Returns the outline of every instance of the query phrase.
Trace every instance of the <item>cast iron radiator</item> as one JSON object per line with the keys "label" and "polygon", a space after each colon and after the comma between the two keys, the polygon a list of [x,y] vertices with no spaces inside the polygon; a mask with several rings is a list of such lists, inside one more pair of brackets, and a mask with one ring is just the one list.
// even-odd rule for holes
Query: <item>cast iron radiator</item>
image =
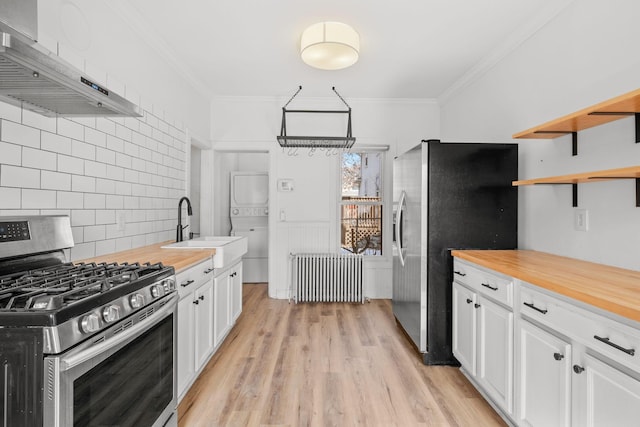
{"label": "cast iron radiator", "polygon": [[325,253],[299,253],[291,255],[292,263],[292,292],[295,302],[357,302],[364,303],[363,288],[363,255]]}

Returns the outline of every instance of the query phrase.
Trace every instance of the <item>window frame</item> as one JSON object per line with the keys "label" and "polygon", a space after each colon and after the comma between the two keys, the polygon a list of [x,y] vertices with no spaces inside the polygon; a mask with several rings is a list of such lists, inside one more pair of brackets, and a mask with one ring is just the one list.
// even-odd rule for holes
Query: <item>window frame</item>
{"label": "window frame", "polygon": [[[385,193],[386,153],[387,149],[360,148],[356,147],[354,149],[344,152],[339,155],[338,168],[339,179],[338,180],[338,207],[337,212],[338,234],[338,239],[337,248],[340,253],[354,253],[343,247],[342,243],[343,210],[344,206],[351,205],[357,206],[359,210],[361,206],[377,206],[381,216],[378,218],[380,229],[380,244],[379,253],[373,254],[367,254],[366,249],[362,255],[369,259],[386,259],[388,254],[386,254],[385,233],[385,228],[386,200]],[[347,200],[343,200],[343,163],[344,155],[348,153],[355,154],[379,154],[379,177],[378,196],[379,200],[375,201]],[[366,196],[353,196],[356,197],[368,197]]]}

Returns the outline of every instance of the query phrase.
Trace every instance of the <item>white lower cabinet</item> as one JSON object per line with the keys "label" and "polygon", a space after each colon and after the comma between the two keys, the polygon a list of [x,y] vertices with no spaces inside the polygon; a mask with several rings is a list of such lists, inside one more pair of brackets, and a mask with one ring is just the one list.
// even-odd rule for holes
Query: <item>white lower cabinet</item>
{"label": "white lower cabinet", "polygon": [[496,404],[509,414],[513,413],[513,386],[514,382],[513,375],[513,312],[481,296],[479,300],[479,354],[477,378],[479,382]]}
{"label": "white lower cabinet", "polygon": [[571,422],[571,348],[570,344],[523,319],[519,324],[520,349],[519,372],[519,426],[538,426],[542,427],[569,426]]}
{"label": "white lower cabinet", "polygon": [[[496,280],[485,280],[490,277],[485,274],[475,283],[465,272],[467,286],[453,282],[453,321],[452,340],[453,354],[461,364],[464,370],[502,411],[510,415],[513,413],[513,342],[514,338],[513,323],[513,313],[509,305],[497,302],[504,299],[493,296],[511,292],[499,286],[511,286],[508,281],[496,286]],[[469,289],[468,285],[477,289]],[[461,266],[457,265],[459,271]]]}
{"label": "white lower cabinet", "polygon": [[178,292],[180,297],[177,310],[177,389],[179,398],[183,395],[193,382],[201,369],[213,352],[213,317],[214,313],[213,296],[213,267],[212,260],[208,259],[186,270],[181,271],[176,277]]}
{"label": "white lower cabinet", "polygon": [[531,427],[616,427],[640,425],[640,327],[637,323],[594,308],[588,305],[520,280],[506,279],[497,272],[494,278],[485,268],[455,258],[452,297],[453,315],[452,347],[455,356],[461,364],[463,371],[510,424]]}
{"label": "white lower cabinet", "polygon": [[577,410],[574,425],[579,426],[600,426],[604,427],[611,426],[631,426],[640,425],[640,381],[601,361],[587,354],[582,359],[581,363],[573,366]]}
{"label": "white lower cabinet", "polygon": [[214,290],[215,310],[213,332],[214,346],[218,347],[230,330],[241,311],[242,307],[242,262],[238,262],[230,267],[215,275],[213,288]]}

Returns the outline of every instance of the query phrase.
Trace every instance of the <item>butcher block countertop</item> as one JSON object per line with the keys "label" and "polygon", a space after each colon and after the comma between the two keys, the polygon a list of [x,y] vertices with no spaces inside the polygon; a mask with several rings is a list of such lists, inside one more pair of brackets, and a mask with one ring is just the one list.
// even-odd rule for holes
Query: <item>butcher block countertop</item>
{"label": "butcher block countertop", "polygon": [[640,322],[640,272],[529,250],[453,250],[452,255],[507,275],[610,312],[629,319]]}
{"label": "butcher block countertop", "polygon": [[133,249],[103,255],[92,258],[76,261],[79,262],[115,262],[121,263],[125,262],[132,263],[136,262],[143,263],[149,262],[153,264],[159,262],[166,266],[173,266],[177,273],[187,268],[211,257],[216,253],[215,249],[164,249],[160,247],[174,242],[168,241],[160,243]]}

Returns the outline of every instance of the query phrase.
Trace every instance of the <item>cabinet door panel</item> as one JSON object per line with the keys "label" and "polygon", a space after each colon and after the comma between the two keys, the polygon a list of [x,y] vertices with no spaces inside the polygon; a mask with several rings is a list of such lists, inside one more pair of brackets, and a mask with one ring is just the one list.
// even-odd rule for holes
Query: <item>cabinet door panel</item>
{"label": "cabinet door panel", "polygon": [[472,376],[476,376],[476,352],[477,347],[476,310],[474,305],[476,301],[476,294],[467,288],[456,283],[453,283],[453,325],[452,340],[453,354],[461,364]]}
{"label": "cabinet door panel", "polygon": [[227,271],[227,272],[219,276],[214,279],[215,306],[214,315],[214,345],[217,347],[222,341],[229,329],[230,325],[230,301],[231,271]]}
{"label": "cabinet door panel", "polygon": [[480,344],[478,366],[478,379],[497,404],[510,414],[513,413],[513,313],[499,305],[483,297],[479,297],[479,324]]}
{"label": "cabinet door panel", "polygon": [[591,356],[585,354],[583,367],[585,370],[579,375],[585,375],[580,385],[579,395],[583,397],[579,416],[584,416],[585,420],[578,420],[582,426],[593,427],[624,426],[638,425],[640,418],[640,381],[635,379]]}
{"label": "cabinet door panel", "polygon": [[243,284],[242,267],[242,263],[238,263],[233,269],[233,276],[231,294],[232,292],[232,302],[231,323],[233,324],[237,319],[241,313],[242,309],[242,290]]}
{"label": "cabinet door panel", "polygon": [[195,346],[196,368],[198,371],[207,360],[210,353],[213,349],[213,335],[212,330],[214,322],[213,317],[214,306],[213,287],[213,280],[211,280],[194,292],[195,301],[197,302],[195,310]]}
{"label": "cabinet door panel", "polygon": [[177,380],[177,392],[179,397],[183,394],[193,378],[195,374],[194,333],[194,322],[193,318],[194,314],[194,306],[192,296],[187,296],[179,301],[177,311]]}
{"label": "cabinet door panel", "polygon": [[519,425],[541,427],[569,426],[571,421],[570,413],[571,405],[570,388],[571,346],[564,341],[524,320],[520,324],[520,394]]}

